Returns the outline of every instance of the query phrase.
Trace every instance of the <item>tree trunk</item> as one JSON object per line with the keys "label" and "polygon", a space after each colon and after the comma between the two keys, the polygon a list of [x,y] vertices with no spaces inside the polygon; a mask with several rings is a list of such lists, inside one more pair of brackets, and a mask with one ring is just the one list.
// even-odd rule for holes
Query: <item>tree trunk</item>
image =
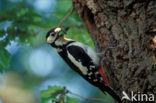
{"label": "tree trunk", "polygon": [[[151,46],[153,42],[152,40],[156,34],[156,1],[154,0],[72,0],[74,8],[82,20],[91,37],[93,41],[97,43],[97,47],[101,53],[104,51],[107,46],[109,41],[115,42],[115,49],[109,49],[104,57],[104,65],[105,71],[110,82],[110,86],[122,97],[122,91],[125,91],[130,97],[131,91],[144,93],[148,93],[156,94],[156,68],[155,64],[154,59],[156,55],[156,51],[154,47],[153,50]],[[123,102],[127,102],[127,100]]]}

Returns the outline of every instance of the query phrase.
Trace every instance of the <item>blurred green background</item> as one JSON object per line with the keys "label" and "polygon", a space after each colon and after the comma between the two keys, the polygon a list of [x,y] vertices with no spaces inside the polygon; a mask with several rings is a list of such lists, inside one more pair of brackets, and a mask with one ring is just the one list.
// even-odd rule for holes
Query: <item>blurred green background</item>
{"label": "blurred green background", "polygon": [[[48,100],[59,98],[54,96],[52,99],[49,95],[52,95],[51,92],[57,90],[62,90],[63,87],[66,87],[70,91],[85,97],[92,98],[100,98],[107,99],[111,102],[113,101],[110,97],[105,95],[98,89],[94,87],[87,82],[83,79],[76,73],[71,70],[58,55],[54,49],[49,45],[45,41],[46,32],[51,28],[56,27],[61,19],[70,11],[72,4],[71,0],[0,0],[0,103],[52,103]],[[77,14],[74,12],[68,19],[68,20],[64,22],[63,27],[71,27],[66,36],[73,39],[84,43],[94,48],[93,43]],[[91,101],[86,101],[73,95],[68,95],[65,100],[66,103],[101,103],[103,102]]]}

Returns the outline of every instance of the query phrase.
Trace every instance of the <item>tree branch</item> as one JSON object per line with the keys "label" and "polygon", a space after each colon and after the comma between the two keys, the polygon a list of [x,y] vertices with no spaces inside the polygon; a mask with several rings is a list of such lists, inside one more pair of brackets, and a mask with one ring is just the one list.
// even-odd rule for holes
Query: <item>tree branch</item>
{"label": "tree branch", "polygon": [[66,21],[71,14],[72,14],[74,9],[73,6],[72,7],[69,13],[62,19],[58,25],[58,27],[61,27],[64,21]]}
{"label": "tree branch", "polygon": [[[61,27],[64,21],[66,21],[71,14],[72,14],[74,9],[73,6],[72,7],[68,14],[62,19],[58,25],[58,27]],[[34,36],[42,32],[44,32],[51,29],[52,28],[46,28],[44,29],[34,33],[30,33]]]}

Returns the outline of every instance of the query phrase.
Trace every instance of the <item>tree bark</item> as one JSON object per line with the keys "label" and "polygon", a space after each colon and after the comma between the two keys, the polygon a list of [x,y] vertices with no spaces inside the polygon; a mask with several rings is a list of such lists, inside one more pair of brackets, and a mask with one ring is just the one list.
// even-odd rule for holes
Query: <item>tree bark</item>
{"label": "tree bark", "polygon": [[[116,47],[107,51],[105,56],[103,56],[104,60],[104,66],[105,70],[104,70],[107,75],[108,79],[110,82],[110,86],[122,97],[122,91],[124,91],[130,95],[132,90],[137,93],[139,92],[144,93],[151,93],[156,94],[156,68],[155,64],[154,59],[156,55],[156,49],[151,47],[152,43],[152,40],[156,34],[156,0],[72,0],[74,8],[82,20],[91,37],[93,41],[97,43],[97,47],[101,53],[105,50],[110,40],[114,42]],[[127,103],[129,101],[123,101]]]}

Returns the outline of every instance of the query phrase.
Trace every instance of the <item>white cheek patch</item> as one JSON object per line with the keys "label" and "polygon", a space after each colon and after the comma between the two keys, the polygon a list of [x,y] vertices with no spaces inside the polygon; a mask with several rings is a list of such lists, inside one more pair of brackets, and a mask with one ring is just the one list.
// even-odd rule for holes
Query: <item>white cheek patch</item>
{"label": "white cheek patch", "polygon": [[51,36],[50,35],[47,39],[48,44],[49,43],[53,43],[54,42],[54,38]]}

